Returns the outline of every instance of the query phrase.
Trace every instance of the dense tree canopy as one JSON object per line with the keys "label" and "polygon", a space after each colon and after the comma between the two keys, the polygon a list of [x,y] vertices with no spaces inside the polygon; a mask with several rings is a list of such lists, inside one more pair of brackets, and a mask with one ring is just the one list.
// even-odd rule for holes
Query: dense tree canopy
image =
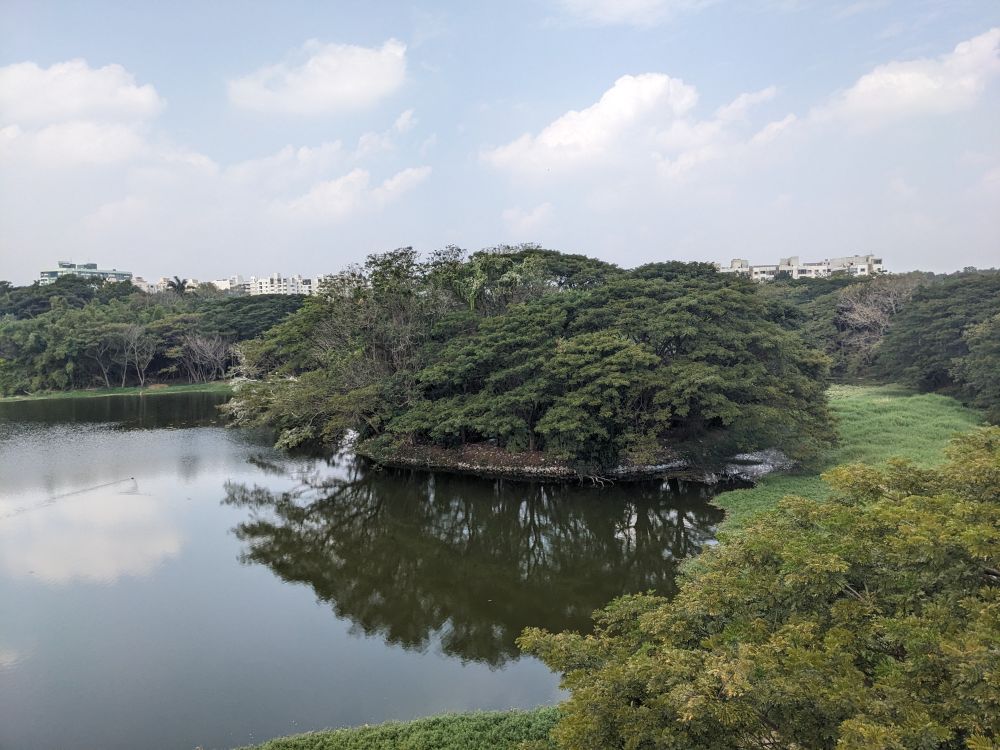
{"label": "dense tree canopy", "polygon": [[198,382],[222,378],[231,363],[231,343],[259,335],[302,305],[302,297],[273,295],[224,298],[206,297],[198,293],[146,295],[128,283],[103,283],[68,275],[51,284],[22,287],[4,286],[0,291],[0,395],[101,386],[145,385],[148,379],[163,381],[183,379]]}
{"label": "dense tree canopy", "polygon": [[626,463],[647,464],[685,453],[718,454],[752,448],[779,447],[803,458],[830,437],[824,394],[825,358],[771,318],[771,307],[753,282],[720,274],[707,264],[658,263],[627,272],[598,261],[529,248],[476,253],[465,261],[453,248],[422,262],[410,248],[375,256],[328,282],[324,294],[258,341],[242,347],[244,373],[256,379],[240,389],[230,412],[243,422],[275,424],[281,431],[281,445],[340,445],[348,435],[356,435],[366,453],[389,457],[401,445],[456,446],[482,442],[514,452],[539,451],[591,473]]}
{"label": "dense tree canopy", "polygon": [[959,361],[969,353],[968,342],[963,333],[1000,312],[1000,272],[982,272],[967,274],[958,274],[920,289],[902,312],[888,333],[879,353],[878,364],[883,375],[926,390],[934,390],[962,385],[956,378]]}
{"label": "dense tree canopy", "polygon": [[834,491],[826,501],[787,497],[778,510],[760,515],[742,532],[692,561],[673,601],[642,595],[619,599],[597,615],[594,636],[526,630],[520,644],[564,674],[564,686],[572,692],[554,734],[560,748],[726,748],[955,749],[984,750],[997,747],[1000,731],[1000,428],[983,428],[953,441],[948,463],[938,470],[922,470],[899,461],[881,469],[862,465],[842,467],[824,475]]}
{"label": "dense tree canopy", "polygon": [[872,379],[902,383],[926,391],[944,391],[984,409],[993,421],[1000,419],[1000,392],[989,374],[1000,370],[1000,355],[989,343],[989,318],[1000,314],[1000,271],[967,269],[956,274],[938,275],[917,272],[859,279],[846,276],[765,283],[761,292],[771,301],[771,317],[785,327],[798,332],[806,342],[823,350],[830,357],[832,377],[842,380]]}

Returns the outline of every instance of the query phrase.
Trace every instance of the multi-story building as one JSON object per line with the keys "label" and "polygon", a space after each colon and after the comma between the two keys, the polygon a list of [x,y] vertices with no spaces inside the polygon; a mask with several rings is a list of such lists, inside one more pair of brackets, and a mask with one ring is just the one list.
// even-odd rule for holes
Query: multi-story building
{"label": "multi-story building", "polygon": [[208,282],[221,291],[227,291],[237,295],[242,294],[250,294],[249,283],[239,274],[222,279],[218,279]]}
{"label": "multi-story building", "polygon": [[96,263],[77,264],[66,261],[59,261],[55,270],[44,270],[40,272],[39,284],[46,285],[55,282],[57,278],[70,275],[83,277],[94,280],[111,281],[131,281],[134,275],[130,272],[113,269],[99,269]]}
{"label": "multi-story building", "polygon": [[254,276],[250,277],[247,290],[250,295],[275,294],[297,294],[310,295],[314,293],[314,287],[313,280],[299,275],[284,278],[279,272],[267,277],[258,278]]}
{"label": "multi-story building", "polygon": [[740,274],[756,280],[772,280],[780,274],[786,274],[793,279],[806,278],[821,278],[839,272],[854,276],[869,276],[885,273],[882,259],[870,254],[831,258],[816,262],[801,263],[798,255],[779,259],[779,264],[769,265],[752,265],[745,259],[733,259],[728,267],[719,267],[720,272]]}
{"label": "multi-story building", "polygon": [[[316,293],[322,278],[310,279],[298,275],[286,277],[276,273],[268,277],[251,276],[248,280],[240,275],[236,275],[207,282],[220,290],[236,295],[293,294],[312,295]],[[141,277],[135,277],[132,281],[135,286],[148,293],[164,292],[170,288],[169,284],[173,279],[163,277],[156,281],[147,281]],[[187,279],[187,289],[196,289],[200,282],[194,279]]]}

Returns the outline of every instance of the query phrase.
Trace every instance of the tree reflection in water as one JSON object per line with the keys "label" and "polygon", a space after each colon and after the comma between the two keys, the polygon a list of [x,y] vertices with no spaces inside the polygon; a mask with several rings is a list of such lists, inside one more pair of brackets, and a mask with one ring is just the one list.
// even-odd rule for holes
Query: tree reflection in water
{"label": "tree reflection in water", "polygon": [[438,474],[377,470],[360,461],[347,461],[336,479],[300,476],[297,488],[284,492],[228,483],[224,503],[249,509],[251,517],[234,530],[245,546],[242,562],[265,564],[284,581],[305,583],[342,618],[347,618],[365,633],[409,649],[424,650],[435,639],[446,654],[499,667],[519,653],[514,640],[525,626],[587,630],[592,612],[620,594],[650,590],[669,595],[673,592],[677,563],[711,541],[722,511],[706,503],[714,491],[703,486],[674,481],[618,485],[598,489],[581,486],[521,483]]}

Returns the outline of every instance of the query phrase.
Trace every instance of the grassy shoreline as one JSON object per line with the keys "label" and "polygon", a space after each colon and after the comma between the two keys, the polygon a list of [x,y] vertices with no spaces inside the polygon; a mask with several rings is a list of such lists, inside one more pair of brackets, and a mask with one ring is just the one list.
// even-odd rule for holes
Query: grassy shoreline
{"label": "grassy shoreline", "polygon": [[741,528],[755,514],[774,508],[783,496],[793,495],[815,498],[825,498],[827,489],[820,476],[823,471],[842,464],[861,463],[879,465],[894,457],[906,459],[920,466],[931,466],[943,461],[942,452],[950,438],[981,423],[982,415],[947,396],[918,392],[896,385],[833,385],[828,392],[830,407],[837,420],[838,441],[819,468],[807,474],[776,474],[765,477],[752,488],[728,491],[717,496],[712,502],[727,512],[721,530],[725,533]]}
{"label": "grassy shoreline", "polygon": [[190,393],[232,393],[232,386],[227,382],[166,385],[159,384],[143,387],[122,387],[61,391],[53,391],[27,395],[0,397],[0,403],[7,402],[79,398],[95,398],[130,395],[136,395],[149,396],[161,394]]}
{"label": "grassy shoreline", "polygon": [[445,714],[403,722],[387,722],[382,724],[314,732],[277,738],[258,745],[244,747],[236,750],[395,750],[400,747],[409,750],[516,750],[523,742],[544,742],[558,717],[558,709],[554,707],[543,707],[525,711],[520,710]]}

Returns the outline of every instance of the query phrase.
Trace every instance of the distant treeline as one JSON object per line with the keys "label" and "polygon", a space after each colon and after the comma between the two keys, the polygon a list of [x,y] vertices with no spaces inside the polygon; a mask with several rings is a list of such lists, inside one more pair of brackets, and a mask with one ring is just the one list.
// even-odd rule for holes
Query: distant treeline
{"label": "distant treeline", "polygon": [[0,281],[0,395],[96,387],[144,385],[150,382],[206,382],[224,377],[232,364],[232,344],[261,335],[302,305],[302,296],[279,296],[225,297],[204,291],[185,293],[182,285],[179,291],[147,295],[129,283],[103,283],[67,275],[50,284],[15,287]]}

